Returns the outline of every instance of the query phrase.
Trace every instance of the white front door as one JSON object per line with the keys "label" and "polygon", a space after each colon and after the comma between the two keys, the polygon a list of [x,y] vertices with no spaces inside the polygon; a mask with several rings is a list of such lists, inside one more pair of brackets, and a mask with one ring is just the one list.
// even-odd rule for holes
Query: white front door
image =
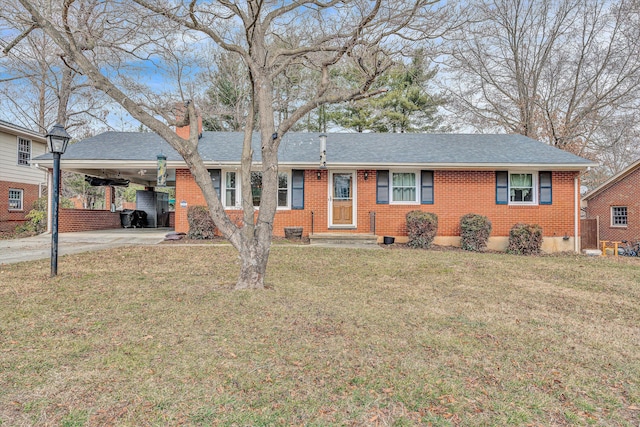
{"label": "white front door", "polygon": [[355,172],[341,172],[331,172],[329,181],[330,187],[329,191],[330,197],[329,209],[330,227],[351,227],[355,226],[355,209],[356,205],[355,200]]}

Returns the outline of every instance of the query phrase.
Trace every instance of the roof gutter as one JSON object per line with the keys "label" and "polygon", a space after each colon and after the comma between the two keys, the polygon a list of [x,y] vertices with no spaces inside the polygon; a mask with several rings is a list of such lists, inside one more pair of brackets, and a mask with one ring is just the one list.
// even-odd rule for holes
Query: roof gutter
{"label": "roof gutter", "polygon": [[613,184],[619,180],[625,177],[629,174],[633,172],[637,167],[640,167],[640,160],[638,160],[622,171],[607,180],[599,186],[585,194],[581,199],[587,201],[600,193],[605,190]]}
{"label": "roof gutter", "polygon": [[25,136],[33,139],[43,143],[46,142],[44,135],[38,133],[27,129],[16,126],[12,126],[4,123],[0,123],[0,130],[13,135],[21,136]]}
{"label": "roof gutter", "polygon": [[[586,170],[588,167],[597,166],[597,163],[571,164],[532,164],[498,163],[493,164],[481,163],[421,163],[417,162],[407,163],[340,163],[328,162],[327,167],[331,169],[424,169],[447,170],[545,170],[580,171]],[[63,159],[65,168],[71,169],[76,168],[89,169],[93,168],[98,169],[104,168],[127,169],[156,167],[157,159],[126,161],[128,160],[85,160]],[[318,169],[320,165],[316,162],[291,162],[281,161],[278,166],[305,169]],[[205,161],[205,166],[212,168],[234,167],[238,168],[242,165],[237,161]],[[167,161],[167,168],[172,169],[188,168],[185,161]],[[37,162],[44,167],[53,167],[53,159],[41,159]],[[261,162],[255,161],[253,166],[261,166]]]}

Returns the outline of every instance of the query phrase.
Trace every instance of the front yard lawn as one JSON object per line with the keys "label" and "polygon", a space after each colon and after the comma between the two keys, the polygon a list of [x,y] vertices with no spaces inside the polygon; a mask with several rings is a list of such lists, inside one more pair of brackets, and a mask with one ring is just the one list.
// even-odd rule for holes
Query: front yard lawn
{"label": "front yard lawn", "polygon": [[230,292],[238,271],[238,256],[231,247],[162,245],[153,247],[125,248],[61,257],[58,278],[49,279],[49,260],[0,266],[0,426],[281,425],[465,425],[606,425],[637,426],[640,422],[640,260],[570,256],[519,257],[510,255],[398,249],[368,250],[273,246],[266,291]]}

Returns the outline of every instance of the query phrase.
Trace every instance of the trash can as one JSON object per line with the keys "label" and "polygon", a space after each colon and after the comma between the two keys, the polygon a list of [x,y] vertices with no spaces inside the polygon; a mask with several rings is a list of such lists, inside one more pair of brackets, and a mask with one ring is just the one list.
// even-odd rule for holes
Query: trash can
{"label": "trash can", "polygon": [[123,228],[128,228],[133,226],[133,216],[134,210],[129,209],[125,209],[120,212],[121,224]]}

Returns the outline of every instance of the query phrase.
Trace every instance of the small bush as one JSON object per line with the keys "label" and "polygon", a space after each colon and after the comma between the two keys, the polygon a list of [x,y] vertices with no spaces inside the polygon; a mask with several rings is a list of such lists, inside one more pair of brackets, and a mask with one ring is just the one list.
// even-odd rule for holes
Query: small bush
{"label": "small bush", "polygon": [[215,237],[215,225],[209,213],[209,210],[204,206],[191,206],[188,210],[187,215],[189,230],[187,237],[191,239],[211,239]]}
{"label": "small bush", "polygon": [[509,238],[508,253],[520,255],[536,255],[540,254],[542,242],[542,228],[536,224],[526,224],[520,223],[515,225],[511,228]]}
{"label": "small bush", "polygon": [[464,250],[481,252],[485,250],[492,228],[491,221],[485,216],[471,213],[460,218],[461,239],[461,246]]}
{"label": "small bush", "polygon": [[[46,231],[47,225],[47,196],[42,196],[33,203],[32,209],[25,217],[28,221],[16,227],[15,232],[19,234],[40,234]],[[59,208],[68,208],[70,203],[73,208],[73,203],[68,199],[61,197],[59,199]]]}
{"label": "small bush", "polygon": [[46,211],[33,209],[24,217],[29,220],[28,222],[23,225],[25,231],[40,234],[46,231],[47,225],[47,216]]}
{"label": "small bush", "polygon": [[406,217],[408,236],[408,246],[414,248],[429,248],[431,245],[436,235],[438,226],[438,218],[436,214],[416,210],[407,213]]}

